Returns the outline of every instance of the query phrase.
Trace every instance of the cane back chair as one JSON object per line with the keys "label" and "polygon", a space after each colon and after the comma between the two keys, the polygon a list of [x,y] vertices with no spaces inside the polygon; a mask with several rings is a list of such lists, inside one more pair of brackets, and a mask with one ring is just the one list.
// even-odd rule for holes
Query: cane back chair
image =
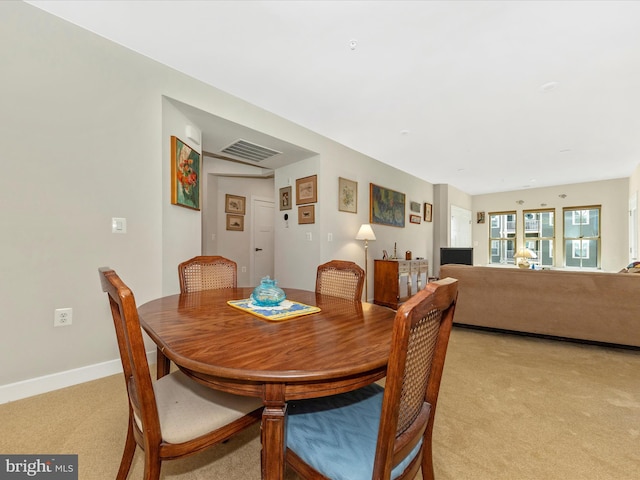
{"label": "cane back chair", "polygon": [[365,276],[364,270],[354,262],[338,260],[332,260],[317,267],[316,284],[315,292],[327,295],[353,300],[361,300]]}
{"label": "cane back chair", "polygon": [[103,291],[107,293],[115,328],[129,401],[129,420],[124,450],[117,476],[117,480],[125,480],[128,475],[137,444],[144,450],[144,480],[155,480],[159,478],[162,461],[191,455],[228,439],[261,419],[262,403],[259,399],[234,395],[208,388],[192,380],[178,370],[152,383],[135,301],[133,294],[112,269],[103,266],[99,271]]}
{"label": "cane back chair", "polygon": [[237,285],[237,263],[222,256],[197,256],[179,264],[178,269],[181,293],[189,293],[204,290],[226,288],[235,288]]}
{"label": "cane back chair", "polygon": [[413,479],[421,468],[424,480],[433,480],[432,435],[438,395],[457,297],[457,280],[449,278],[429,284],[400,307],[395,316],[385,387],[375,384],[347,393],[320,398],[289,402],[286,428],[287,448],[287,464],[304,479],[365,480]]}

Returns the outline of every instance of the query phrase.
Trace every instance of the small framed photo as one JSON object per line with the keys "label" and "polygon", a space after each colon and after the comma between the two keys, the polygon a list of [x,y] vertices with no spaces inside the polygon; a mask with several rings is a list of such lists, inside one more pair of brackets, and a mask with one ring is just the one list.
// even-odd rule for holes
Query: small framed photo
{"label": "small framed photo", "polygon": [[340,177],[339,176],[338,197],[338,203],[339,211],[353,213],[357,213],[357,182]]}
{"label": "small framed photo", "polygon": [[280,210],[288,210],[292,209],[292,199],[291,201],[292,187],[290,186],[280,188],[279,192],[280,200]]}
{"label": "small framed photo", "polygon": [[225,213],[244,215],[246,206],[246,197],[227,194],[225,196]]}
{"label": "small framed photo", "polygon": [[485,212],[477,212],[477,222],[478,224],[482,224],[485,223]]}
{"label": "small framed photo", "polygon": [[315,223],[315,205],[306,205],[298,207],[298,224],[311,224]]}
{"label": "small framed photo", "polygon": [[432,204],[428,203],[424,203],[424,221],[427,222],[432,222]]}
{"label": "small framed photo", "polygon": [[410,204],[410,210],[413,212],[420,213],[420,203],[418,202],[411,201]]}
{"label": "small framed photo", "polygon": [[420,224],[421,222],[421,218],[419,215],[415,215],[411,214],[410,217],[410,223],[416,224]]}
{"label": "small framed photo", "polygon": [[317,203],[317,175],[313,175],[296,180],[296,205],[312,203]]}
{"label": "small framed photo", "polygon": [[227,214],[226,221],[226,230],[237,231],[244,231],[244,215],[239,215]]}

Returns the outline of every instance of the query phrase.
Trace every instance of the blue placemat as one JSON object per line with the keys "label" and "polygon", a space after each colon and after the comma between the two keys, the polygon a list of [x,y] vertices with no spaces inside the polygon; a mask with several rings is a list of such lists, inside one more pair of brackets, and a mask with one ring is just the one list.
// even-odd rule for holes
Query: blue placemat
{"label": "blue placemat", "polygon": [[264,319],[274,321],[289,319],[318,312],[322,309],[318,307],[312,306],[289,300],[284,300],[280,305],[273,307],[266,307],[253,304],[250,299],[244,299],[242,300],[232,300],[226,301],[229,305],[257,316]]}

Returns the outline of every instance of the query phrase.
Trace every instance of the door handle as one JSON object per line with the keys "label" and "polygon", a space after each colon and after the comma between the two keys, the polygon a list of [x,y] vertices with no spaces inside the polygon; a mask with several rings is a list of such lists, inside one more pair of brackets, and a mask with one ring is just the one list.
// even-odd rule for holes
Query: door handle
{"label": "door handle", "polygon": [[259,248],[255,248],[256,253],[257,251],[261,251],[264,249]]}

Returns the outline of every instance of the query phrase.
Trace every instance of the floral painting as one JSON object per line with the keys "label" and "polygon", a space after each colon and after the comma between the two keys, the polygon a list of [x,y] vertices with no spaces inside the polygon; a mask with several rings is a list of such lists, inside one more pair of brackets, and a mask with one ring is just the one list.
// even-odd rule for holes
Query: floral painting
{"label": "floral painting", "polygon": [[357,182],[340,177],[339,178],[339,197],[338,201],[339,205],[339,211],[354,213],[357,213]]}
{"label": "floral painting", "polygon": [[404,228],[405,224],[405,194],[379,186],[374,184],[370,184],[370,223],[380,224],[385,225]]}
{"label": "floral painting", "polygon": [[197,210],[200,210],[200,181],[199,177],[200,171],[200,154],[173,135],[171,138],[171,203],[177,205]]}

